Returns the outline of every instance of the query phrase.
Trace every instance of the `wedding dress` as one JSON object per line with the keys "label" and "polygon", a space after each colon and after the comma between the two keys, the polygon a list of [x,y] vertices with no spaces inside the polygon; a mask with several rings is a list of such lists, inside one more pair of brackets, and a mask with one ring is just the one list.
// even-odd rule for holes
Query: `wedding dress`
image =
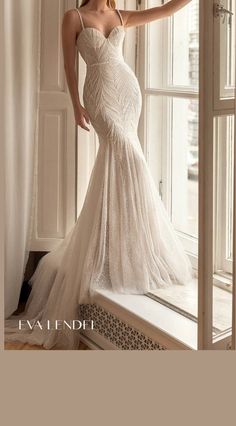
{"label": "wedding dress", "polygon": [[92,27],[85,27],[80,13],[77,8],[82,27],[76,42],[77,48],[87,65],[87,70],[83,93],[84,105],[99,139],[99,147],[82,210],[75,224],[62,243],[56,248],[42,258],[30,281],[32,288],[24,313],[19,316],[11,316],[6,322],[6,341],[14,340],[42,345],[46,348],[77,349],[79,340],[79,332],[64,330],[44,330],[38,329],[18,331],[19,318],[30,320],[67,320],[78,319],[80,303],[92,303],[96,289],[105,288],[117,293],[130,294],[143,294],[157,288],[171,286],[175,284],[186,284],[192,280],[192,268],[165,210],[143,154],[137,132],[142,103],[141,93],[138,81],[134,73],[124,60],[122,50],[125,30],[121,14],[116,8],[121,25],[115,26],[107,37],[97,29]]}

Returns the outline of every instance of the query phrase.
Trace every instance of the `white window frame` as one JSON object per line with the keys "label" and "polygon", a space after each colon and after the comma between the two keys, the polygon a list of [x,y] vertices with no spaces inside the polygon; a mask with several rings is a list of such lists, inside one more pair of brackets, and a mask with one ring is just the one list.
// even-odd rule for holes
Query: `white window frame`
{"label": "white window frame", "polygon": [[[220,50],[217,41],[219,41],[219,22],[213,18],[213,10],[214,0],[205,1],[200,0],[200,94],[199,98],[200,104],[199,160],[200,164],[199,179],[199,233],[198,268],[199,274],[198,297],[199,304],[198,315],[198,349],[225,349],[229,347],[232,337],[230,329],[212,338],[213,286],[217,281],[227,285],[227,275],[220,281],[213,262],[215,246],[214,229],[214,224],[216,220],[213,192],[214,184],[214,120],[219,116],[234,115],[234,98],[219,98],[220,90],[216,91],[220,81]],[[198,93],[194,91],[189,93],[183,88],[167,88],[155,90],[145,87],[144,77],[146,73],[147,59],[146,55],[145,42],[147,38],[147,25],[139,29],[139,53],[140,57],[138,75],[143,95],[143,112],[140,122],[140,138],[143,144],[144,152],[148,161],[148,151],[146,137],[146,125],[147,121],[146,104],[146,98],[149,94],[186,98],[186,96],[198,97]],[[166,184],[163,195],[163,200],[168,211],[168,189]],[[236,329],[236,316],[234,304],[234,330]],[[167,152],[161,160],[166,161]],[[234,302],[236,298],[236,291],[234,286]],[[234,241],[235,247],[235,230],[234,226]],[[167,25],[165,20],[161,25]],[[234,262],[235,260],[235,248],[234,250]]]}
{"label": "white window frame", "polygon": [[[140,120],[139,133],[143,146],[144,153],[148,163],[149,161],[149,153],[147,141],[147,100],[150,95],[158,96],[162,96],[163,108],[166,112],[163,116],[162,123],[162,127],[159,135],[157,135],[157,139],[165,141],[162,145],[161,152],[161,157],[159,162],[157,158],[157,165],[159,172],[159,191],[165,206],[171,217],[171,166],[170,162],[171,152],[171,134],[167,123],[169,119],[170,112],[171,98],[192,99],[198,99],[198,89],[182,86],[175,86],[171,85],[171,75],[172,65],[171,67],[172,58],[170,46],[172,29],[171,21],[165,18],[160,24],[162,28],[162,46],[163,52],[169,52],[169,55],[163,54],[163,67],[161,88],[156,89],[149,87],[148,77],[148,50],[146,46],[148,43],[149,31],[149,27],[152,23],[146,25],[139,28],[138,58],[139,58],[137,71],[143,98],[143,105],[142,116]],[[179,236],[192,263],[193,267],[197,269],[198,259],[197,260],[198,248],[198,242],[196,237],[177,231],[178,236]],[[141,9],[148,7],[148,1],[146,0],[139,5]]]}
{"label": "white window frame", "polygon": [[[163,68],[161,85],[163,88],[155,89],[151,88],[148,79],[148,50],[145,45],[149,42],[149,29],[147,25],[140,29],[139,33],[140,37],[139,50],[138,54],[140,62],[138,75],[140,80],[143,97],[143,114],[140,126],[140,135],[143,142],[143,149],[148,163],[149,161],[149,154],[147,125],[148,121],[147,116],[147,110],[148,96],[152,95],[157,96],[163,96],[162,101],[162,110],[167,112],[162,114],[162,128],[157,138],[166,142],[162,144],[160,160],[157,159],[157,165],[159,180],[159,191],[166,208],[171,217],[171,166],[170,162],[171,150],[171,135],[168,129],[168,124],[170,111],[169,98],[198,99],[198,91],[189,87],[177,86],[171,86],[172,54],[170,46],[172,37],[171,36],[172,27],[170,20],[164,20],[161,22],[162,30],[162,46],[163,52],[169,52],[168,55],[163,54]],[[228,258],[224,250],[218,247],[226,247],[226,235],[222,236],[222,229],[226,229],[225,222],[228,219],[222,213],[224,203],[223,197],[221,205],[222,210],[215,209],[216,214],[215,221],[215,266],[214,275],[216,284],[227,288],[232,282],[232,260]],[[226,88],[225,96],[227,95],[229,99],[216,99],[220,96],[219,83],[220,85],[219,60],[220,51],[219,44],[219,22],[217,19],[214,24],[214,42],[215,46],[213,59],[215,72],[214,87],[214,94],[215,109],[218,115],[227,114],[233,110],[231,108],[233,100],[229,98],[232,94],[232,88]],[[197,269],[198,259],[198,242],[196,238],[178,231],[176,232],[182,241],[194,267]],[[218,138],[223,140],[223,136],[224,129],[219,125],[217,130]],[[227,184],[222,181],[222,185],[218,191],[218,197],[221,191],[222,197],[226,196],[226,191],[222,188]],[[224,0],[226,6],[228,6],[229,0]],[[147,7],[147,1],[142,5]]]}
{"label": "white window frame", "polygon": [[[226,349],[231,347],[232,335],[232,329],[227,330],[214,338],[212,334],[213,298],[214,266],[214,223],[215,219],[214,178],[215,159],[214,152],[214,128],[217,117],[221,117],[235,114],[234,104],[235,100],[231,99],[216,99],[220,92],[215,92],[216,88],[216,77],[212,81],[212,76],[219,76],[220,56],[219,58],[220,51],[217,44],[218,37],[215,37],[219,31],[219,18],[214,18],[213,10],[215,1],[211,0],[207,2],[200,0],[200,109],[199,156],[200,160],[199,177],[199,267],[198,294],[199,305],[198,314],[198,349]],[[235,310],[235,298],[232,305]]]}

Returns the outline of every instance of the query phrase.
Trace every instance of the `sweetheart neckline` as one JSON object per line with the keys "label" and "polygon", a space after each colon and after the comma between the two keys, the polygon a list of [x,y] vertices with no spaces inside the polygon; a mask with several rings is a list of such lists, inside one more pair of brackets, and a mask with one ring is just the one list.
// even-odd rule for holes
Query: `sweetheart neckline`
{"label": "sweetheart neckline", "polygon": [[110,37],[113,32],[116,28],[123,28],[124,32],[125,30],[124,25],[120,25],[122,24],[118,25],[117,25],[112,28],[108,35],[109,36],[105,36],[105,34],[101,31],[95,27],[86,27],[82,28],[82,29],[79,34],[77,38],[76,43],[77,44],[80,37],[82,33],[86,30],[94,30],[100,34],[105,38],[103,39],[109,40]]}

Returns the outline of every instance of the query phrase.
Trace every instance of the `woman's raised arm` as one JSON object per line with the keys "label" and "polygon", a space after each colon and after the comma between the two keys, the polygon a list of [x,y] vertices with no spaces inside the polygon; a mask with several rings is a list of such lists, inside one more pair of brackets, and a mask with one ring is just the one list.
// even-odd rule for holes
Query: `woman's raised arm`
{"label": "woman's raised arm", "polygon": [[124,25],[127,27],[137,26],[141,25],[160,19],[165,18],[172,15],[180,9],[186,5],[192,0],[170,0],[169,2],[161,6],[150,8],[145,10],[137,11],[130,11],[122,10],[122,16],[124,21]]}

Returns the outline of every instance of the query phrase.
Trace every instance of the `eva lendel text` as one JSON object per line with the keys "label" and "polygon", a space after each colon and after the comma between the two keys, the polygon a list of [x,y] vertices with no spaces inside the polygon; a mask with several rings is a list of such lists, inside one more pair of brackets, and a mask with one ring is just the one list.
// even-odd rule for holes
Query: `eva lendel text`
{"label": "eva lendel text", "polygon": [[83,321],[76,320],[72,320],[68,321],[64,320],[50,320],[42,321],[36,320],[32,321],[28,320],[19,320],[19,330],[23,330],[27,329],[32,330],[36,328],[43,330],[59,330],[68,329],[72,331],[91,329],[93,330],[94,328],[93,320],[81,320]]}

